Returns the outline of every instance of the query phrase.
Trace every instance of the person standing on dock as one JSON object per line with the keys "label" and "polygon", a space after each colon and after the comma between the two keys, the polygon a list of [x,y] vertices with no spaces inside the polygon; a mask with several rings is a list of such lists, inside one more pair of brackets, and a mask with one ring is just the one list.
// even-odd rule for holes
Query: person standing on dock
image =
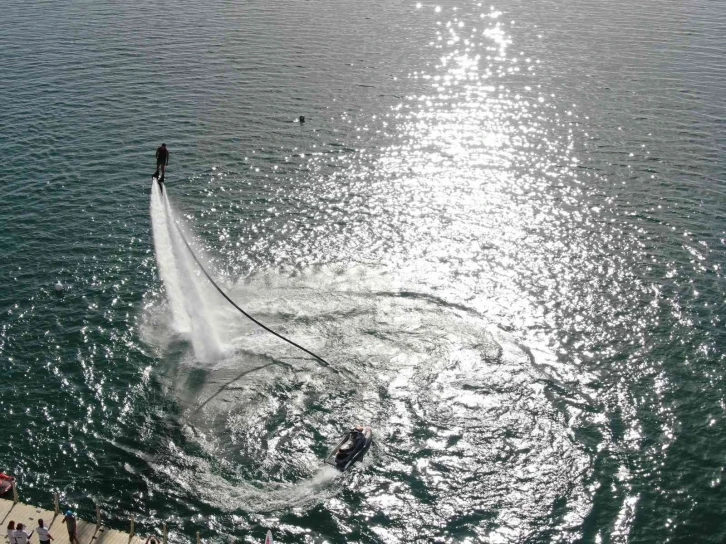
{"label": "person standing on dock", "polygon": [[30,537],[33,535],[34,531],[29,534],[24,530],[25,528],[23,524],[19,523],[14,533],[13,538],[12,544],[28,544]]}
{"label": "person standing on dock", "polygon": [[14,520],[10,520],[7,527],[7,537],[10,544],[13,544],[15,528],[15,524]]}
{"label": "person standing on dock", "polygon": [[48,528],[44,527],[44,522],[41,518],[38,521],[38,526],[36,530],[39,540],[39,544],[50,544],[51,540],[54,540],[54,537],[49,533]]}
{"label": "person standing on dock", "polygon": [[76,519],[72,511],[68,510],[63,518],[62,523],[66,523],[67,528],[69,537],[69,544],[80,544],[77,535],[77,526]]}

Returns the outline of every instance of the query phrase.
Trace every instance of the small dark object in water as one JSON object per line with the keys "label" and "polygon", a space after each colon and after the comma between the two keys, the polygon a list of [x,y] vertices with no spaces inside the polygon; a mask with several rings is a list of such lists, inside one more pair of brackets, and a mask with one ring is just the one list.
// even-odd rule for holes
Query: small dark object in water
{"label": "small dark object in water", "polygon": [[353,463],[363,456],[371,444],[372,438],[372,430],[370,427],[356,426],[350,432],[346,434],[325,460],[325,462],[343,471],[347,470]]}
{"label": "small dark object in water", "polygon": [[305,116],[300,115],[298,119],[301,124],[305,123]]}

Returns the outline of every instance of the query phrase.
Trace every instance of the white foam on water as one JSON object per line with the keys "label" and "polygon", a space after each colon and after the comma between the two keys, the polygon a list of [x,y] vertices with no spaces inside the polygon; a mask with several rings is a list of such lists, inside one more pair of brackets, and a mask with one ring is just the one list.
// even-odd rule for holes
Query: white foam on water
{"label": "white foam on water", "polygon": [[152,187],[151,212],[156,258],[160,276],[165,286],[175,330],[180,333],[188,336],[191,341],[196,359],[201,362],[216,362],[224,356],[225,351],[216,331],[215,315],[210,305],[220,296],[211,289],[207,278],[203,276],[191,253],[184,243],[178,229],[183,229],[186,239],[193,239],[188,230],[175,215],[165,192],[161,193],[158,183],[154,181]]}
{"label": "white foam on water", "polygon": [[[295,269],[274,269],[258,272],[225,287],[229,296],[262,322],[325,357],[332,365],[347,371],[343,378],[243,318],[217,292],[205,295],[212,287],[199,270],[181,239],[168,229],[176,229],[173,210],[165,203],[168,250],[173,257],[186,314],[207,324],[233,353],[214,362],[198,365],[197,348],[166,369],[168,389],[180,405],[187,441],[195,444],[193,453],[180,446],[153,460],[155,470],[174,479],[179,487],[199,496],[204,502],[224,510],[269,513],[295,508],[305,509],[333,498],[351,481],[332,467],[321,468],[323,451],[328,449],[342,430],[356,423],[372,424],[377,443],[394,442],[396,448],[412,451],[422,446],[415,434],[420,418],[442,428],[456,427],[463,449],[474,450],[482,443],[482,411],[492,415],[483,421],[494,430],[515,425],[532,436],[530,404],[520,401],[522,394],[537,407],[548,405],[538,386],[550,368],[538,353],[521,348],[517,342],[462,304],[447,302],[437,291],[387,268],[345,264]],[[368,452],[354,470],[361,471],[381,461]],[[517,418],[500,422],[501,410],[510,405]],[[197,246],[192,246],[206,268],[213,274],[213,266]],[[206,302],[206,310],[193,315],[186,305]],[[538,444],[548,459],[543,436]],[[440,441],[446,447],[447,435],[442,434]],[[194,235],[184,235],[194,244]],[[571,454],[565,446],[560,453]]]}
{"label": "white foam on water", "polygon": [[165,287],[172,316],[173,327],[178,333],[187,334],[191,332],[191,323],[190,318],[184,306],[180,275],[174,254],[167,222],[167,213],[164,198],[159,189],[157,182],[153,180],[152,184],[150,208],[156,259],[160,277]]}
{"label": "white foam on water", "polygon": [[199,492],[206,502],[226,511],[233,511],[241,509],[252,512],[262,513],[277,512],[291,508],[302,508],[313,505],[332,497],[342,490],[340,486],[331,485],[335,479],[341,477],[342,473],[333,467],[325,466],[308,479],[292,484],[287,484],[266,482],[255,485],[249,482],[239,482],[233,483],[220,476],[212,474],[205,475],[205,488]]}

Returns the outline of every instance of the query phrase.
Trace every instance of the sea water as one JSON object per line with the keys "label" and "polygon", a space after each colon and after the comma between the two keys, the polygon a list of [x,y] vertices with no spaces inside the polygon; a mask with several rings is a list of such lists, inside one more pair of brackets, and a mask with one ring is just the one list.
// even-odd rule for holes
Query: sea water
{"label": "sea water", "polygon": [[[724,2],[475,2],[273,1],[262,2],[8,2],[0,15],[0,288],[0,403],[2,407],[0,468],[18,475],[22,499],[50,508],[52,491],[90,520],[98,503],[109,526],[123,529],[132,514],[142,535],[168,522],[173,541],[261,541],[269,527],[280,542],[723,542],[724,360],[725,121]],[[342,433],[356,423],[372,424],[375,443],[361,462],[344,475],[323,470],[322,462]],[[177,224],[225,292],[253,316],[331,362],[329,369],[243,319],[209,284],[177,235]],[[150,189],[155,149],[164,141],[171,152],[164,197]]]}

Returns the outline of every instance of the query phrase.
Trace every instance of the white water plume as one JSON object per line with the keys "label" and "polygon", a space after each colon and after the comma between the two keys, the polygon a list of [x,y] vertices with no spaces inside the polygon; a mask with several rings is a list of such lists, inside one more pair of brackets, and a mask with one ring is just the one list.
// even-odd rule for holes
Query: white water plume
{"label": "white water plume", "polygon": [[184,228],[175,217],[166,194],[161,192],[158,182],[153,181],[151,195],[151,215],[156,257],[159,273],[165,287],[172,316],[173,327],[180,334],[188,336],[191,341],[197,361],[212,362],[220,359],[224,351],[215,329],[217,324],[210,303],[219,296],[209,288],[208,280],[199,273],[198,267],[176,228]]}

